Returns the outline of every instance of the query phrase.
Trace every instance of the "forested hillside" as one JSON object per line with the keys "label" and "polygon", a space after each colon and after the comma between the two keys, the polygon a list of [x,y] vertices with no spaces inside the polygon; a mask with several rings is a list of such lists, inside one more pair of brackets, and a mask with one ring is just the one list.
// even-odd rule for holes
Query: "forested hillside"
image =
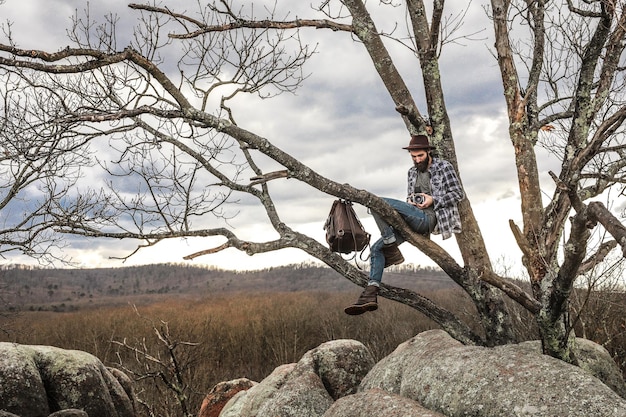
{"label": "forested hillside", "polygon": [[[311,264],[299,264],[254,271],[233,271],[180,264],[157,264],[151,265],[116,268],[86,269],[47,269],[14,265],[0,270],[0,291],[3,310],[39,310],[70,311],[91,306],[111,305],[130,302],[139,304],[157,301],[167,297],[183,297],[198,298],[215,293],[246,291],[251,292],[278,291],[282,292],[305,291],[358,291],[357,287],[330,268]],[[391,269],[386,275],[386,282],[415,290],[429,291],[456,286],[441,270],[406,265]]]}

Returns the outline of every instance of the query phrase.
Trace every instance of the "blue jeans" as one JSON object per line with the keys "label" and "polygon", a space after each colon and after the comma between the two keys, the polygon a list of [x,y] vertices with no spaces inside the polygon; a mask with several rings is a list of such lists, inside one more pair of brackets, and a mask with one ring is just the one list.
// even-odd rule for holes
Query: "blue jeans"
{"label": "blue jeans", "polygon": [[[382,237],[371,246],[370,253],[370,268],[369,285],[378,285],[381,283],[385,260],[382,250],[385,240],[389,240],[395,238],[397,245],[402,243],[406,240],[376,213],[372,211],[372,215],[380,231]],[[383,198],[392,208],[398,212],[411,228],[414,232],[422,234],[428,234],[430,230],[429,220],[424,211],[414,206],[407,202],[395,199]]]}

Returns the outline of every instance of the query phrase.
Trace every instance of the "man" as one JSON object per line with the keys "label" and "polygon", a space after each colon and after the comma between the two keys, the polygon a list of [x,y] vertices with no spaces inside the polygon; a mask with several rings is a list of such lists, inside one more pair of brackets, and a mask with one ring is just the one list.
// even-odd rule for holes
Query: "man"
{"label": "man", "polygon": [[[423,135],[412,136],[408,146],[403,148],[409,151],[414,164],[408,172],[407,202],[394,199],[384,198],[386,202],[400,214],[414,232],[428,236],[432,233],[441,234],[444,240],[461,231],[461,223],[457,205],[464,197],[464,192],[453,166],[447,161],[432,156],[434,147],[430,146],[428,138]],[[406,240],[377,214],[373,212],[373,216],[382,237],[372,245],[370,253],[370,273],[368,285],[354,304],[344,309],[348,315],[357,315],[378,309],[377,298],[384,268],[405,262],[398,246]]]}

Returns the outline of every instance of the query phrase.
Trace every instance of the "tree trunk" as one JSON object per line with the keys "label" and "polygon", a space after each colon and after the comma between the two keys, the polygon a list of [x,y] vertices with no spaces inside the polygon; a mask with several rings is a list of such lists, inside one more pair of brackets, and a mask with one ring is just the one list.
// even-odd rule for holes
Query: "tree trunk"
{"label": "tree trunk", "polygon": [[567,311],[554,311],[549,308],[552,307],[548,305],[542,309],[537,316],[537,320],[542,345],[543,353],[575,365],[578,364],[574,351],[576,340],[575,334],[569,323],[569,316]]}

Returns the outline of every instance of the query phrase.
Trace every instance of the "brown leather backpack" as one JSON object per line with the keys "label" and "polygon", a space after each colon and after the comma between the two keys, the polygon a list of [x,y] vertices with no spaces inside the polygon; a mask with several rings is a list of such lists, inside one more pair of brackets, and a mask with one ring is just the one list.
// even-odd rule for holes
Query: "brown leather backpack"
{"label": "brown leather backpack", "polygon": [[354,210],[350,201],[340,199],[335,201],[332,206],[328,217],[324,225],[324,229],[326,232],[326,240],[331,251],[345,254],[362,251],[369,244],[371,235],[365,231]]}

